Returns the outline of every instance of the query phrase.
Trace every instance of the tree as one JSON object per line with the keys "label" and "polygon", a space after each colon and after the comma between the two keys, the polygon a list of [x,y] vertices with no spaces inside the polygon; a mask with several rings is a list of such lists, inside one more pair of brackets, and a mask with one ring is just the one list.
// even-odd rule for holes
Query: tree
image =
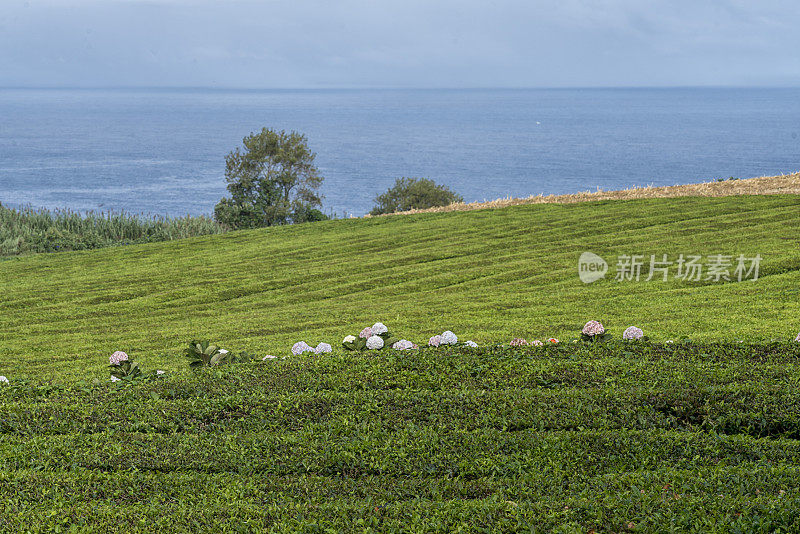
{"label": "tree", "polygon": [[222,199],[215,207],[215,220],[233,229],[260,227],[317,220],[324,215],[314,207],[321,206],[322,197],[317,191],[323,180],[314,164],[315,154],[308,148],[306,136],[296,132],[274,131],[264,127],[260,133],[252,133],[243,139],[244,151],[238,148],[227,155],[225,175],[231,197]]}
{"label": "tree", "polygon": [[372,215],[377,215],[415,209],[424,209],[433,207],[444,206],[457,202],[463,202],[463,197],[442,185],[437,185],[434,181],[424,178],[398,178],[393,187],[375,198],[376,205],[370,213]]}

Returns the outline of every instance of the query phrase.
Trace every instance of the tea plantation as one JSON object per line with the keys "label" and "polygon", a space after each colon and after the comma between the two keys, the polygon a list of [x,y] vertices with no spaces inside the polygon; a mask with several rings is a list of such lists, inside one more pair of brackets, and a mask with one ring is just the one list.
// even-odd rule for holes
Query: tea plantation
{"label": "tea plantation", "polygon": [[59,385],[16,383],[0,388],[0,530],[188,531],[361,532],[365,531],[654,532],[797,532],[800,523],[800,344],[613,343],[606,345],[563,344],[539,348],[430,349],[302,356],[260,363],[231,365],[133,384]]}
{"label": "tea plantation", "polygon": [[[326,222],[101,250],[18,257],[0,260],[0,373],[10,380],[0,386],[0,531],[47,532],[781,532],[800,532],[800,343],[793,341],[800,328],[800,197],[778,196],[619,201]],[[587,285],[578,280],[577,258],[589,250],[614,263],[620,254],[759,254],[763,259],[758,281],[615,281],[612,276]],[[190,370],[180,350],[192,338],[210,339],[229,349],[279,358]],[[348,352],[340,348],[342,338],[378,321],[386,323],[395,334],[421,344],[421,350]],[[108,357],[116,349],[128,352],[146,370],[147,379],[109,383]],[[615,339],[608,343],[571,343],[586,320],[600,319]],[[480,346],[424,347],[427,338],[448,329]],[[334,353],[291,355],[288,349],[298,340],[332,343]],[[543,347],[508,347],[511,337],[542,338],[550,336],[563,340]],[[630,324],[642,327],[651,341],[622,342],[621,331]]]}

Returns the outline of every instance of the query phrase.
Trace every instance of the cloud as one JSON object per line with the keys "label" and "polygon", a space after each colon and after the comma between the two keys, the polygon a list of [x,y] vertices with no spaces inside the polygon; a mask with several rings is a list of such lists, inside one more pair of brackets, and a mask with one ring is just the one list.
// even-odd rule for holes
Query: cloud
{"label": "cloud", "polygon": [[564,0],[557,2],[510,0],[405,0],[282,0],[260,1],[163,0],[11,0],[0,19],[0,64],[6,85],[196,85],[266,87],[331,86],[613,86],[617,85],[800,84],[800,67],[793,36],[800,17],[789,1],[777,0],[755,3],[736,0],[711,2],[680,0],[667,2]]}

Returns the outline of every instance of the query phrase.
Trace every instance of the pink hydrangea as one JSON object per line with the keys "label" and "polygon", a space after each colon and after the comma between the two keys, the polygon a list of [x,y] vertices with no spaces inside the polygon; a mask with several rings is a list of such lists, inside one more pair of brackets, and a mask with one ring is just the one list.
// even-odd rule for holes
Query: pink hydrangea
{"label": "pink hydrangea", "polygon": [[600,322],[593,320],[588,321],[582,329],[582,333],[588,336],[602,335],[605,331],[603,326]]}
{"label": "pink hydrangea", "polygon": [[442,340],[440,335],[435,335],[429,339],[429,345],[434,347],[438,347],[441,343]]}
{"label": "pink hydrangea", "polygon": [[543,342],[537,339],[530,343],[535,346],[543,346],[544,344]]}
{"label": "pink hydrangea", "polygon": [[116,351],[110,356],[109,361],[111,365],[121,365],[122,362],[130,360],[128,356],[125,352],[120,351]]}
{"label": "pink hydrangea", "polygon": [[522,338],[515,338],[510,342],[510,346],[523,346],[528,345],[528,341]]}
{"label": "pink hydrangea", "polygon": [[392,345],[392,348],[396,350],[410,350],[418,347],[408,340],[402,339]]}
{"label": "pink hydrangea", "polygon": [[633,326],[629,326],[623,333],[623,339],[628,340],[637,340],[642,338],[644,334],[640,328]]}
{"label": "pink hydrangea", "polygon": [[365,339],[369,338],[373,336],[373,331],[371,327],[366,327],[359,333],[359,337]]}

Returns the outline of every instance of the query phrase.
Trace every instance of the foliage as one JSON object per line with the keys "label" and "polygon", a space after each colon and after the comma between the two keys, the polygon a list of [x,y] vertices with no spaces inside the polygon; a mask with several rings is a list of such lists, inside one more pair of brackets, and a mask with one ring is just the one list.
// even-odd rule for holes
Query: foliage
{"label": "foliage", "polygon": [[[3,334],[0,373],[15,382],[21,375],[67,379],[107,373],[102,357],[121,347],[135,347],[138,360],[148,369],[182,370],[187,364],[180,355],[189,339],[206,339],[259,354],[284,354],[301,336],[340,343],[344,336],[382,318],[394,333],[422,343],[445,327],[482,345],[521,337],[531,340],[554,336],[569,344],[586,320],[599,317],[616,338],[632,323],[642,328],[654,342],[689,336],[694,340],[795,338],[800,325],[800,249],[785,238],[800,235],[798,196],[746,196],[719,198],[650,199],[559,205],[531,205],[490,210],[337,220],[78,253],[27,256],[0,260],[0,330]],[[589,248],[613,265],[618,255],[675,253],[763,255],[762,274],[757,282],[726,283],[667,281],[615,282],[612,275],[591,284],[582,284],[577,275],[577,257]]]}
{"label": "foliage", "polygon": [[222,233],[223,229],[208,216],[189,216],[177,218],[155,217],[108,212],[103,213],[91,212],[84,214],[68,210],[58,210],[34,209],[30,207],[14,209],[0,205],[0,256],[7,256],[38,252],[52,252],[91,249],[111,246],[174,240],[197,236]]}
{"label": "foliage", "polygon": [[463,198],[443,185],[439,185],[430,179],[422,178],[403,178],[396,179],[395,185],[385,192],[375,198],[376,205],[369,214],[376,215],[406,211],[413,209],[423,209],[447,205],[458,202],[463,202]]}
{"label": "foliage", "polygon": [[314,164],[315,154],[309,150],[306,137],[296,132],[274,131],[264,127],[260,133],[252,133],[243,139],[243,150],[237,148],[226,156],[226,179],[231,197],[222,199],[215,209],[215,220],[232,229],[253,228],[326,219],[325,215],[313,208],[321,205],[322,198],[317,191],[323,180]]}
{"label": "foliage", "polygon": [[109,365],[110,373],[114,378],[131,380],[140,377],[142,374],[141,370],[137,362],[135,362],[131,359],[119,363],[119,365]]}
{"label": "foliage", "polygon": [[60,531],[167,531],[496,532],[663,532],[666,526],[675,532],[796,532],[800,527],[800,479],[800,343],[626,343],[616,340],[603,344],[563,343],[536,347],[424,348],[407,354],[388,350],[370,355],[341,350],[323,358],[313,355],[218,367],[214,373],[181,373],[127,387],[14,380],[11,386],[0,388],[0,531]]}
{"label": "foliage", "polygon": [[184,354],[189,361],[190,368],[208,367],[221,365],[229,361],[228,355],[230,354],[227,350],[221,349],[216,345],[212,344],[208,341],[203,341],[193,340],[184,351]]}

